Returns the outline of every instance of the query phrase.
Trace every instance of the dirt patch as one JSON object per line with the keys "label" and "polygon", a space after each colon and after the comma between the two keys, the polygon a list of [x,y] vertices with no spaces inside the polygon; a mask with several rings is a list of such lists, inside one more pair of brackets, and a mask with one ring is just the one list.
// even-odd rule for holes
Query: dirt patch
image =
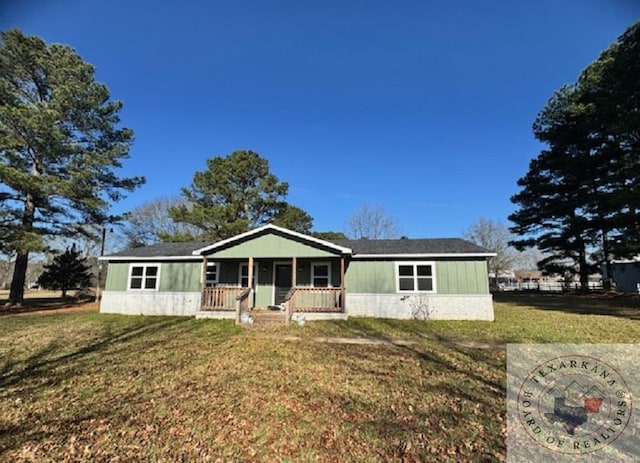
{"label": "dirt patch", "polygon": [[[290,335],[285,335],[281,336],[268,336],[272,339],[277,339],[285,341],[299,342],[304,341],[317,343],[338,344],[367,345],[381,345],[408,346],[416,344],[417,342],[398,339],[390,339],[370,337],[318,337],[306,338]],[[494,343],[470,342],[445,342],[444,344],[454,347],[478,349],[495,349],[504,348],[506,344]]]}
{"label": "dirt patch", "polygon": [[402,340],[365,337],[357,337],[353,338],[349,337],[321,337],[305,338],[289,335],[283,336],[269,336],[269,338],[296,342],[305,341],[317,343],[340,344],[367,345],[387,345],[406,346],[414,344],[416,342]]}
{"label": "dirt patch", "polygon": [[484,349],[496,349],[505,348],[507,344],[494,343],[470,342],[449,342],[448,345],[465,348]]}
{"label": "dirt patch", "polygon": [[60,301],[56,304],[51,303],[46,305],[34,304],[30,301],[20,307],[4,305],[0,306],[0,316],[9,315],[22,315],[26,316],[31,315],[53,314],[62,313],[95,312],[99,312],[99,302],[92,301],[86,302],[66,302]]}

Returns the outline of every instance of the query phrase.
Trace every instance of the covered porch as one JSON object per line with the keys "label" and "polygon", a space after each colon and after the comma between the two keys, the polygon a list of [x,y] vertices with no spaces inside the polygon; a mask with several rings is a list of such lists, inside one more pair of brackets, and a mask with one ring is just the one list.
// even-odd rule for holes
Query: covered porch
{"label": "covered porch", "polygon": [[346,313],[345,300],[345,273],[352,250],[336,244],[272,225],[262,227],[194,251],[194,254],[203,256],[201,312],[235,313],[238,322],[242,313],[260,309],[285,312],[287,323],[294,313],[337,315]]}
{"label": "covered porch", "polygon": [[341,314],[345,313],[345,295],[344,278],[346,267],[346,260],[344,256],[320,259],[312,258],[299,258],[294,256],[288,259],[273,258],[221,259],[213,262],[210,257],[205,257],[203,264],[201,311],[222,312],[235,313],[236,322],[240,322],[241,313],[264,309],[284,312],[286,321],[289,322],[293,313],[306,313]]}

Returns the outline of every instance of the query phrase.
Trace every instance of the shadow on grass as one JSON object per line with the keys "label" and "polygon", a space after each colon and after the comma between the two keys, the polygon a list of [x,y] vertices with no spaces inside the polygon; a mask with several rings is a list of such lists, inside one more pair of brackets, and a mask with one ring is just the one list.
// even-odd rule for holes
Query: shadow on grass
{"label": "shadow on grass", "polygon": [[96,308],[93,304],[96,299],[91,295],[82,295],[84,296],[62,298],[58,297],[25,298],[22,306],[7,306],[8,300],[0,300],[0,316],[22,314],[34,312],[52,311],[75,308],[81,310],[85,308],[89,310]]}
{"label": "shadow on grass", "polygon": [[[382,411],[370,404],[360,405],[364,410],[359,416],[372,418],[357,421],[356,427],[362,432],[373,437],[373,441],[386,442],[384,459],[390,461],[438,461],[442,457],[446,461],[498,461],[498,455],[506,454],[506,446],[498,430],[492,430],[487,418],[477,414],[477,400],[472,396],[466,396],[453,386],[442,385],[437,387],[435,403],[428,411],[413,410],[408,416],[399,416],[390,411]],[[481,409],[491,415],[498,415],[502,404],[498,401],[482,405]],[[455,455],[453,460],[450,455]]]}
{"label": "shadow on grass", "polygon": [[108,410],[96,411],[66,419],[61,419],[57,417],[53,419],[39,419],[35,422],[30,422],[21,426],[7,426],[3,423],[0,423],[0,458],[11,450],[19,448],[28,443],[33,443],[37,448],[37,443],[54,438],[59,441],[66,442],[69,437],[75,436],[80,434],[77,430],[87,423],[113,418],[113,412]]}
{"label": "shadow on grass", "polygon": [[[58,374],[52,375],[52,370],[59,366],[74,367],[73,362],[77,362],[84,357],[91,354],[98,353],[113,345],[130,341],[136,337],[149,336],[188,321],[188,318],[154,319],[145,318],[144,321],[120,329],[113,332],[108,328],[99,338],[94,340],[70,353],[64,353],[66,346],[63,340],[56,340],[25,359],[13,360],[9,358],[0,366],[0,390],[10,386],[17,386],[21,383],[25,383],[38,378],[47,379],[38,387],[46,387],[59,382],[74,374],[74,368],[68,368],[66,376]],[[28,387],[24,387],[21,392],[25,392]]]}
{"label": "shadow on grass", "polygon": [[[0,363],[0,400],[14,408],[14,418],[4,420],[0,412],[0,457],[16,449],[27,448],[42,453],[41,444],[60,448],[70,438],[92,442],[96,425],[116,432],[120,425],[131,427],[131,410],[152,411],[154,406],[148,395],[121,386],[129,381],[124,371],[134,371],[130,368],[139,362],[142,368],[149,367],[143,352],[156,351],[155,359],[169,358],[169,353],[176,352],[174,341],[181,345],[183,338],[206,339],[205,346],[210,347],[225,341],[237,332],[236,326],[226,323],[197,322],[187,317],[138,317],[108,316],[103,319],[102,330],[89,339],[68,338],[80,345],[71,348],[63,337],[41,347],[38,351],[27,357],[9,358]],[[83,391],[94,387],[109,391],[108,396],[95,401],[82,395]],[[66,398],[53,406],[48,398],[51,391]],[[140,374],[150,375],[150,387],[155,378],[153,368]],[[167,360],[172,371],[184,366]],[[19,411],[22,404],[28,404],[29,412]],[[33,401],[41,403],[42,407],[33,407]],[[109,371],[113,371],[114,383],[109,378]],[[92,458],[78,458],[82,461],[92,461]],[[94,372],[98,377],[98,383],[94,382]],[[69,400],[68,406],[63,406]]]}
{"label": "shadow on grass", "polygon": [[413,321],[386,319],[349,319],[344,327],[354,335],[371,337],[393,342],[394,340],[388,333],[398,332],[409,333],[415,336],[432,341],[432,343],[408,344],[397,345],[398,348],[411,353],[431,368],[461,375],[471,380],[482,384],[491,389],[491,393],[501,393],[504,389],[504,384],[484,376],[465,367],[460,362],[455,363],[449,354],[466,357],[472,365],[484,365],[495,370],[504,371],[505,367],[504,360],[496,353],[496,349],[484,349],[462,346],[454,340],[430,330],[429,324]]}
{"label": "shadow on grass", "polygon": [[541,310],[561,311],[566,313],[590,315],[600,315],[611,316],[633,320],[640,320],[640,296],[632,295],[597,293],[583,295],[574,293],[560,294],[550,294],[535,292],[500,292],[493,294],[494,302],[511,304],[515,306],[532,307]]}
{"label": "shadow on grass", "polygon": [[[349,369],[358,377],[377,377],[380,383],[386,384],[391,380],[384,377],[388,375],[396,377],[395,382],[410,384],[421,384],[420,391],[433,399],[426,411],[423,407],[409,410],[399,411],[402,407],[413,404],[410,396],[400,396],[405,403],[396,403],[396,408],[381,407],[375,402],[356,395],[344,394],[335,394],[331,401],[347,414],[357,408],[355,428],[375,441],[387,442],[387,451],[383,458],[395,461],[436,461],[437,457],[456,455],[457,461],[494,461],[505,453],[505,446],[500,430],[505,418],[506,385],[504,357],[501,352],[494,349],[477,349],[456,347],[443,338],[437,343],[418,347],[414,345],[391,348],[384,355],[395,359],[388,364],[393,365],[409,356],[418,359],[422,373],[415,375],[378,369],[373,362],[352,362],[347,359]],[[376,358],[380,356],[380,351],[369,354]],[[358,353],[359,357],[370,355],[365,351]],[[408,375],[400,380],[397,375]]]}

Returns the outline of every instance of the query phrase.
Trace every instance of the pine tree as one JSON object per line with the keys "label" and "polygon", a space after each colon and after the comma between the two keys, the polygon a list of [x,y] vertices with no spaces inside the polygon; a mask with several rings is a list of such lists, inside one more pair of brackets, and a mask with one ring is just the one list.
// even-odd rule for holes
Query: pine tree
{"label": "pine tree", "polygon": [[45,269],[38,281],[41,286],[48,289],[60,289],[62,292],[62,298],[66,297],[67,290],[72,289],[85,288],[91,285],[91,281],[90,266],[87,262],[87,258],[82,257],[80,252],[76,250],[75,244],[72,247],[67,249],[65,252],[54,257],[51,263],[43,265]]}
{"label": "pine tree", "polygon": [[519,180],[520,192],[511,198],[519,208],[509,217],[515,224],[511,231],[522,236],[513,243],[520,248],[535,246],[551,255],[541,263],[549,270],[577,268],[583,289],[587,288],[589,272],[594,268],[587,256],[597,249],[606,269],[608,282],[613,281],[611,262],[615,257],[629,257],[640,252],[640,125],[640,22],[630,28],[593,63],[583,71],[577,83],[559,89],[539,114],[534,125],[534,136],[548,146],[531,162],[528,174]]}
{"label": "pine tree", "polygon": [[225,157],[218,156],[207,160],[207,169],[195,173],[192,184],[181,190],[187,204],[169,208],[169,213],[174,221],[197,227],[202,231],[198,239],[211,240],[225,239],[255,227],[280,220],[281,224],[298,229],[310,228],[312,218],[300,209],[287,204],[285,199],[288,189],[287,182],[280,182],[276,176],[270,172],[268,161],[253,151],[236,151]]}
{"label": "pine tree", "polygon": [[0,233],[3,237],[3,250],[15,252],[16,258],[9,300],[11,304],[20,304],[22,300],[29,252],[43,249],[47,236],[72,236],[83,231],[87,224],[105,224],[110,202],[122,199],[124,192],[133,190],[145,180],[141,177],[119,178],[114,171],[122,166],[121,160],[126,158],[134,135],[131,130],[119,127],[119,113],[123,103],[111,100],[107,86],[94,80],[95,69],[68,46],[56,44],[48,45],[39,37],[26,36],[16,29],[1,34],[0,53],[0,216]]}

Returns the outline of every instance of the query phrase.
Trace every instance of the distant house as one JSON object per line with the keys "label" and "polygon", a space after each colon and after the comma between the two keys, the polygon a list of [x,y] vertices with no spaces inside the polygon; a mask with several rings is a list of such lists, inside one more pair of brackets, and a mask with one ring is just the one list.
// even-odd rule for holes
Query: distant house
{"label": "distant house", "polygon": [[108,264],[106,287],[102,295],[101,312],[111,313],[232,318],[239,319],[240,313],[262,308],[285,309],[288,318],[305,314],[306,319],[345,318],[349,316],[364,316],[409,319],[418,318],[493,320],[493,306],[487,278],[487,259],[495,254],[461,239],[338,240],[327,241],[272,225],[267,225],[216,243],[163,243],[130,250],[104,257]]}

